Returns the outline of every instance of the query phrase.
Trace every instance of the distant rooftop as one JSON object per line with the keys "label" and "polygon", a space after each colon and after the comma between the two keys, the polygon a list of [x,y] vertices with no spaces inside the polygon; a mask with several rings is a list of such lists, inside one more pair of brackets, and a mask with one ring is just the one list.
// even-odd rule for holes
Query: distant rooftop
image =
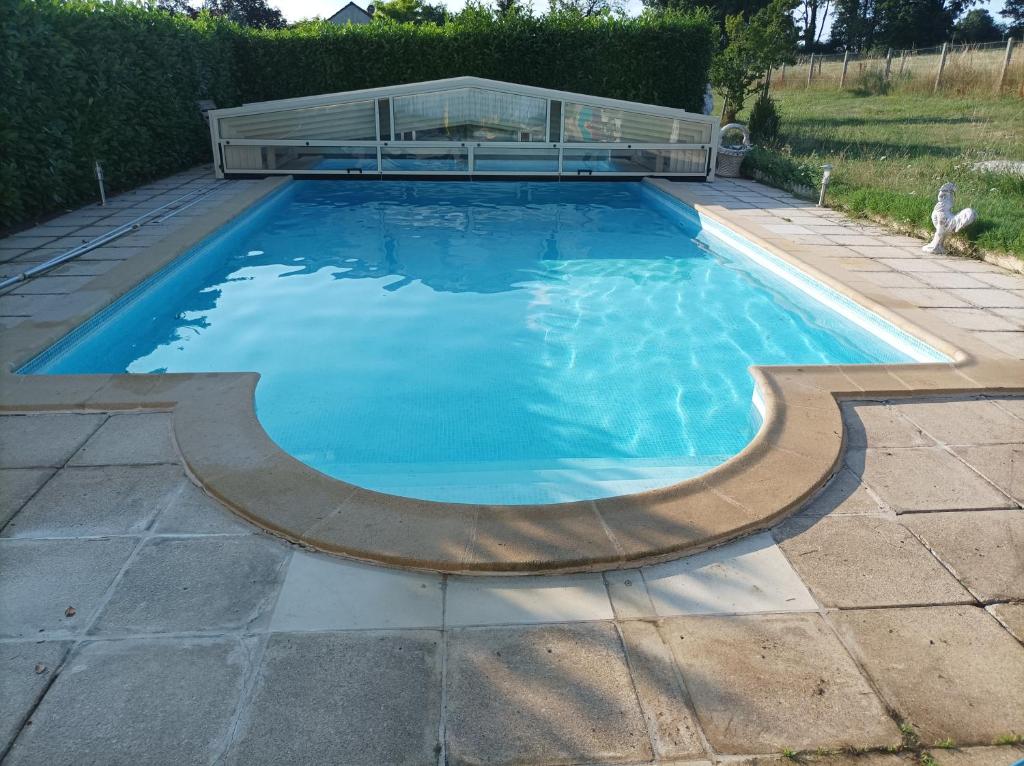
{"label": "distant rooftop", "polygon": [[354,2],[349,2],[327,19],[329,22],[340,25],[348,23],[359,24],[364,24],[369,23],[372,19],[374,11],[374,5],[370,4],[365,10]]}

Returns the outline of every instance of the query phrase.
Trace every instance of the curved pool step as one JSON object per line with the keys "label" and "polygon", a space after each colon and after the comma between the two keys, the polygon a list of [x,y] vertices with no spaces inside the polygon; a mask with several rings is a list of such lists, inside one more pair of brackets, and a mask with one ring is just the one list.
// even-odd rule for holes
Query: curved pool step
{"label": "curved pool step", "polygon": [[722,455],[721,459],[686,459],[668,464],[662,459],[588,459],[537,461],[511,461],[448,463],[404,463],[330,466],[330,473],[348,482],[366,488],[398,495],[442,502],[502,504],[530,504],[563,502],[629,494],[668,486],[700,474],[728,458]]}

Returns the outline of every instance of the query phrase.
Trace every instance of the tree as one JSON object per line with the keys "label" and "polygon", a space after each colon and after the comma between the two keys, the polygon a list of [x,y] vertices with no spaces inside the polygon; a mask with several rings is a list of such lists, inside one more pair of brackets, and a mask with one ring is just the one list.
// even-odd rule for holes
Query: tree
{"label": "tree", "polygon": [[244,26],[263,28],[282,28],[286,26],[284,18],[280,10],[270,6],[266,0],[205,0],[203,7],[213,15],[225,17]]}
{"label": "tree", "polygon": [[742,15],[744,21],[748,20],[757,12],[770,4],[770,0],[641,0],[644,6],[656,11],[673,10],[687,11],[700,7],[708,7],[716,17],[723,21],[729,16],[738,14]]}
{"label": "tree", "polygon": [[501,18],[510,16],[525,15],[529,15],[531,11],[529,5],[519,0],[495,0],[494,12],[497,17]]}
{"label": "tree", "polygon": [[198,15],[198,11],[192,7],[188,0],[155,0],[153,5],[158,9],[166,11],[174,15],[185,15],[191,18],[196,18]]}
{"label": "tree", "polygon": [[584,17],[604,15],[617,11],[623,10],[623,4],[614,0],[551,0],[551,12],[577,14]]}
{"label": "tree", "polygon": [[740,12],[727,17],[725,21],[727,44],[714,60],[711,69],[712,82],[723,94],[725,99],[724,122],[733,122],[744,104],[746,97],[758,89],[758,84],[767,74],[768,70],[783,63],[793,61],[798,32],[792,14],[797,4],[796,0],[774,0],[753,15],[746,22]]}
{"label": "tree", "polygon": [[926,47],[936,46],[950,39],[956,19],[978,0],[835,0],[836,6],[832,34],[833,43],[848,50],[861,51],[872,49]]}
{"label": "tree", "polygon": [[420,0],[384,0],[376,4],[373,18],[375,22],[411,23],[416,24],[444,24],[447,19],[447,12],[443,5],[432,5]]}
{"label": "tree", "polygon": [[998,41],[1003,39],[1004,31],[1003,27],[997,24],[987,9],[973,9],[956,22],[953,32],[953,41],[967,43],[978,43]]}
{"label": "tree", "polygon": [[836,0],[836,5],[831,35],[831,43],[852,51],[861,51],[870,48],[873,42],[874,29],[872,25],[875,11],[875,0]]}
{"label": "tree", "polygon": [[1009,35],[1019,40],[1024,34],[1024,0],[1006,0],[1000,15],[1007,20],[1007,25],[1006,30]]}
{"label": "tree", "polygon": [[804,0],[800,4],[801,31],[800,36],[804,51],[813,49],[818,45],[822,33],[826,27],[827,21],[831,8],[832,0]]}

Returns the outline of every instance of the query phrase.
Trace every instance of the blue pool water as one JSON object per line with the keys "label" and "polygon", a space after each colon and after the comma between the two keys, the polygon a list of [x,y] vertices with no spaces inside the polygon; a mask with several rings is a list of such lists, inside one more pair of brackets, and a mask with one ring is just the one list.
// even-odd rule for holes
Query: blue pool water
{"label": "blue pool water", "polygon": [[293,182],[21,370],[33,373],[75,373],[259,371],[256,412],[267,432],[284,450],[329,475],[376,490],[433,500],[494,503],[553,502],[623,494],[675,483],[725,461],[747,445],[759,427],[750,364],[888,363],[938,358],[933,351],[836,295],[838,311],[809,296],[803,275],[754,252],[658,192],[633,183]]}

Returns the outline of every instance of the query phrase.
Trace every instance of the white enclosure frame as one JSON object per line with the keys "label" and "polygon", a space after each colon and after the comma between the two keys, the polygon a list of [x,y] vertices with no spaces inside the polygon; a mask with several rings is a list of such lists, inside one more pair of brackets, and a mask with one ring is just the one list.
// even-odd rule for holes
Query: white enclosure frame
{"label": "white enclosure frame", "polygon": [[[338,93],[247,104],[240,107],[209,111],[209,118],[216,176],[222,178],[237,175],[352,176],[583,177],[687,177],[713,180],[719,141],[719,118],[678,109],[470,77],[456,78]],[[435,94],[458,89],[478,89],[545,100],[544,140],[396,140],[381,133],[380,101],[388,101],[390,132],[395,130],[395,98],[419,94]],[[371,140],[329,140],[294,138],[223,138],[222,119],[264,115],[293,110],[338,106],[358,102],[372,102],[375,138]],[[566,141],[567,114],[566,103],[582,105],[586,108],[621,110],[635,115],[668,118],[699,132],[708,139],[698,143],[627,141],[611,142],[584,140]],[[337,169],[309,167],[267,167],[264,150],[276,147],[309,147],[366,149],[373,167]],[[594,169],[565,167],[567,157],[572,157],[572,150],[646,152],[659,158],[662,165],[682,159],[680,152],[686,152],[686,171],[629,167]],[[465,156],[465,167],[448,169],[384,168],[383,161],[387,152],[418,149],[454,152]],[[476,152],[493,149],[504,149],[510,157],[546,151],[553,166],[557,151],[557,169],[544,170],[503,169],[476,170]],[[251,159],[226,168],[226,153],[243,156],[237,149],[252,146]],[[559,140],[551,141],[551,109],[555,101],[560,111]],[[613,165],[610,154],[606,164]]]}

